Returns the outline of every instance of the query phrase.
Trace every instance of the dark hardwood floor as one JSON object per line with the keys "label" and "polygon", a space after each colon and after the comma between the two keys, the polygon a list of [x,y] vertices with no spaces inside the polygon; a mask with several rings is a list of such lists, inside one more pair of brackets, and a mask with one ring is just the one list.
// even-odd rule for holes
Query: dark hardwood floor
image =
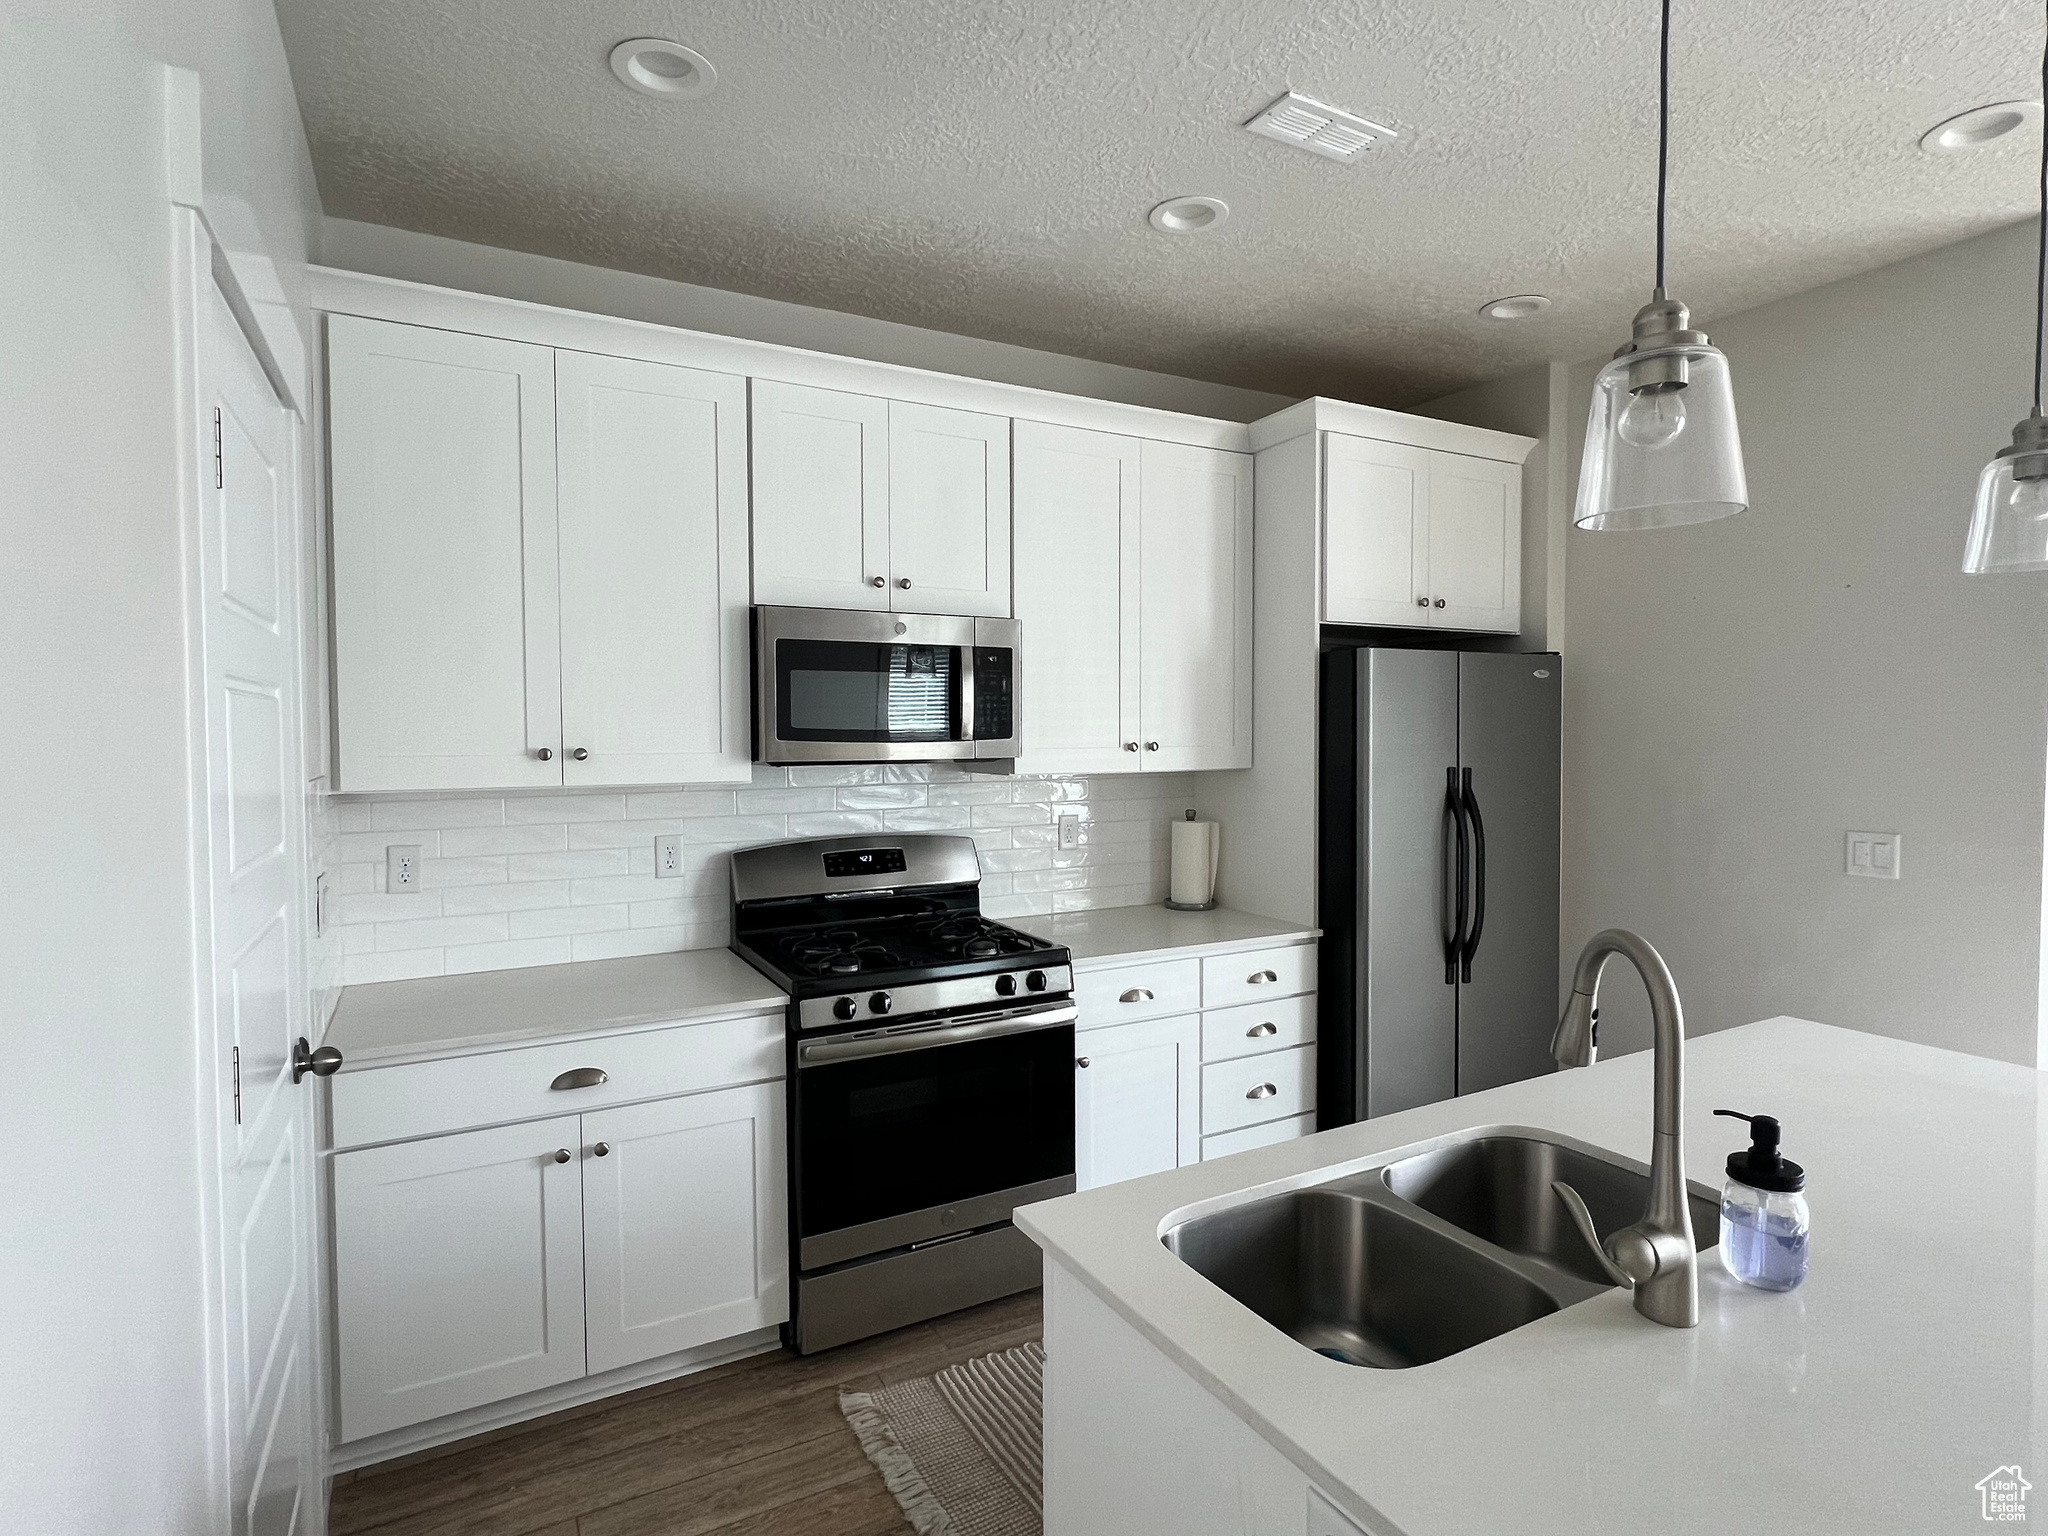
{"label": "dark hardwood floor", "polygon": [[337,1478],[330,1507],[332,1536],[820,1536],[907,1536],[911,1530],[836,1408],[839,1389],[871,1390],[1041,1337],[1040,1295],[1035,1291],[807,1358],[778,1351]]}

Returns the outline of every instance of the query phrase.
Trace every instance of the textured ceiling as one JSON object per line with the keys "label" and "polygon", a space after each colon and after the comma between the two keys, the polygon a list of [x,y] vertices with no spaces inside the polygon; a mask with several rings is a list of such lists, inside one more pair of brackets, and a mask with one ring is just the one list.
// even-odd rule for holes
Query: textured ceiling
{"label": "textured ceiling", "polygon": [[[1615,346],[1650,283],[1656,0],[981,0],[277,0],[328,213],[1253,388],[1403,404],[1540,359],[1589,356]],[[1923,156],[1916,137],[1940,117],[1989,100],[2038,94],[2039,7],[1991,0],[1678,0],[1670,286],[1708,320],[2026,217],[2034,200],[2031,132],[1962,156]],[[1288,86],[1400,128],[1403,141],[1348,168],[1243,132],[1236,125]],[[606,70],[610,46],[637,34],[674,37],[711,57],[721,81],[703,100],[664,103],[627,91]],[[1193,191],[1225,197],[1234,213],[1223,229],[1178,239],[1152,232],[1144,215],[1159,198]],[[1476,317],[1482,300],[1528,290],[1555,297],[1548,314],[1511,325]]]}

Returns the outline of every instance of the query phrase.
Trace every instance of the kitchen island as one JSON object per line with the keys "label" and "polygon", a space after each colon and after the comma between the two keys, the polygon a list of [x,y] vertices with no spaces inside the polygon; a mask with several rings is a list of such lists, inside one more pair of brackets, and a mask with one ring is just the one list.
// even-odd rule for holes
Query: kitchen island
{"label": "kitchen island", "polygon": [[1656,1327],[1614,1288],[1427,1365],[1373,1370],[1326,1358],[1295,1342],[1175,1257],[1160,1240],[1175,1223],[1255,1197],[1335,1180],[1387,1161],[1389,1153],[1487,1127],[1533,1127],[1646,1163],[1650,1145],[1651,1057],[1645,1052],[1026,1208],[1016,1219],[1046,1255],[1046,1536],[1171,1532],[1182,1536],[1446,1536],[1607,1536],[1736,1531],[1924,1533],[1983,1528],[1984,1479],[2014,1465],[2035,1478],[2048,1464],[2048,1142],[2039,1074],[2025,1068],[1783,1017],[1686,1042],[1685,1163],[1697,1190],[1719,1191],[1727,1154],[1747,1144],[1743,1125],[1711,1117],[1717,1107],[1779,1116],[1787,1155],[1807,1166],[1813,1218],[1813,1271],[1802,1289],[1778,1296],[1742,1287],[1703,1251],[1698,1329]]}

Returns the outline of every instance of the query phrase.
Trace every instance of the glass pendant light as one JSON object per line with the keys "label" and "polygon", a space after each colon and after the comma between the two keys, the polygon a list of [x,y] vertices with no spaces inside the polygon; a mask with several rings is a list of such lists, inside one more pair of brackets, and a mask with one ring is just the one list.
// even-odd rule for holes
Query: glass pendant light
{"label": "glass pendant light", "polygon": [[[2048,570],[2048,420],[2042,413],[2042,389],[2044,308],[2048,308],[2048,128],[2044,128],[2039,190],[2041,203],[2037,241],[2036,327],[2032,406],[2029,416],[2014,426],[2011,445],[2000,450],[1981,473],[1962,569],[1969,573]],[[2048,98],[2048,44],[2044,44],[2042,75],[2044,98]]]}
{"label": "glass pendant light", "polygon": [[1665,286],[1670,76],[1670,0],[1661,0],[1659,152],[1655,284],[1652,300],[1634,316],[1632,338],[1596,376],[1574,519],[1580,528],[1597,531],[1671,527],[1733,515],[1747,509],[1748,496],[1727,360],[1692,323],[1688,307],[1668,296]]}

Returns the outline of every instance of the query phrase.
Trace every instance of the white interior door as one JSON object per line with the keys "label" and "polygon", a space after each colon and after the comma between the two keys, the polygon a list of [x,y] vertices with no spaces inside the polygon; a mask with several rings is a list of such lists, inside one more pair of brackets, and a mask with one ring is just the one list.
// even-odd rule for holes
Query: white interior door
{"label": "white interior door", "polygon": [[1252,566],[1252,460],[1248,454],[1148,441],[1141,446],[1141,765],[1150,772],[1249,767],[1251,762]]}
{"label": "white interior door", "polygon": [[1076,1036],[1076,1161],[1078,1189],[1085,1190],[1200,1160],[1200,1017],[1189,1015],[1079,1031]]}
{"label": "white interior door", "polygon": [[882,399],[757,379],[752,382],[753,600],[761,604],[882,610],[888,608],[889,402]]}
{"label": "white interior door", "polygon": [[1325,439],[1323,618],[1327,623],[1421,627],[1429,622],[1427,530],[1432,453],[1422,448],[1327,433]]}
{"label": "white interior door", "polygon": [[788,1317],[787,1234],[780,1153],[784,1142],[784,1089],[779,1081],[588,1113],[582,1117],[588,1355],[591,1372],[607,1370],[779,1323]]}
{"label": "white interior door", "polygon": [[900,402],[890,402],[889,604],[896,611],[1009,617],[1012,611],[1011,568],[1011,421],[1006,417]]}
{"label": "white interior door", "polygon": [[585,1374],[581,1185],[578,1119],[572,1116],[337,1153],[333,1158],[338,1376],[342,1439],[347,1442],[567,1381]]}
{"label": "white interior door", "polygon": [[1430,623],[1436,627],[1517,633],[1520,626],[1521,526],[1521,473],[1518,465],[1435,451],[1431,455],[1427,541],[1428,588],[1431,596]]}
{"label": "white interior door", "polygon": [[1136,772],[1140,767],[1139,654],[1139,442],[1134,438],[1020,420],[1014,426],[1015,615],[1022,625],[1023,756],[1018,771],[1030,773]]}
{"label": "white interior door", "polygon": [[327,320],[338,767],[337,788],[347,791],[530,787],[561,784],[553,353],[545,347],[344,316]]}
{"label": "white interior door", "polygon": [[563,772],[568,785],[751,781],[748,692],[748,556],[744,378],[648,362],[562,351],[556,363]]}
{"label": "white interior door", "polygon": [[321,1453],[311,1385],[315,1371],[311,1290],[310,1083],[293,1083],[292,1045],[310,1026],[303,952],[303,784],[298,615],[298,481],[294,419],[277,398],[222,296],[208,280],[197,319],[200,450],[199,623],[204,672],[207,927],[210,962],[212,1058],[228,1091],[219,1096],[220,1262],[228,1460],[236,1536],[278,1536],[324,1529]]}

